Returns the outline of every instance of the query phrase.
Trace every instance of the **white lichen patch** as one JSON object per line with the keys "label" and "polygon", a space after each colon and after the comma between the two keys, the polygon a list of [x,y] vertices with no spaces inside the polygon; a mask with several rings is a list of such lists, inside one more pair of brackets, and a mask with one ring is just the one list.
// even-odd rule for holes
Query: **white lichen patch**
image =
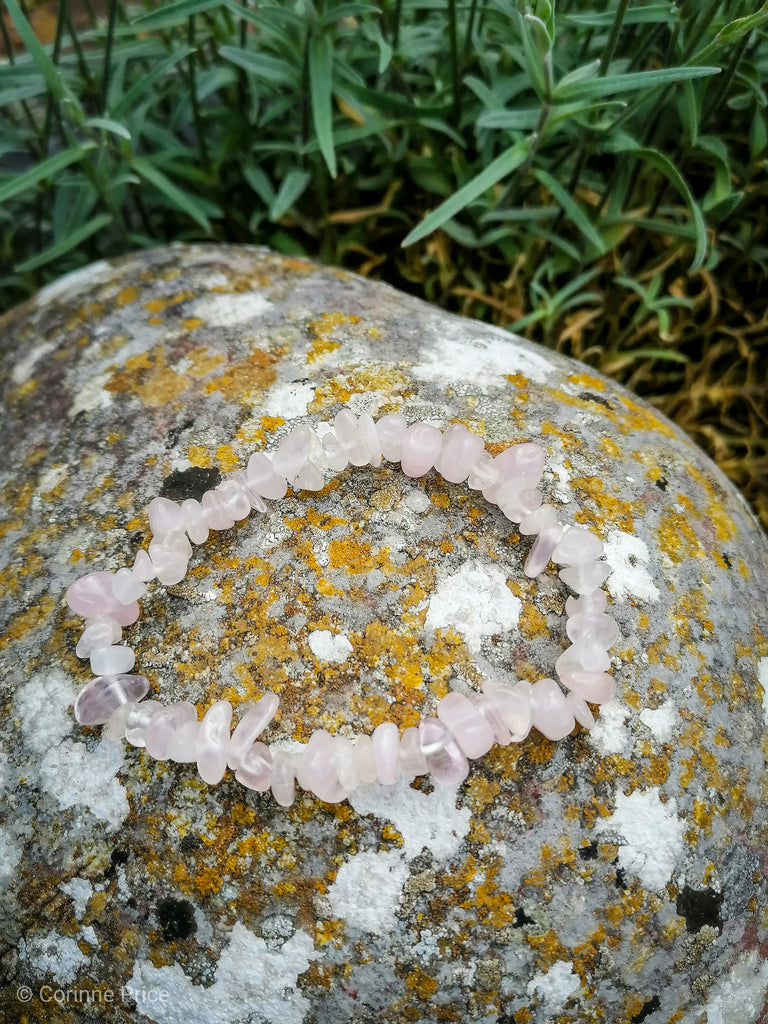
{"label": "white lichen patch", "polygon": [[507,585],[507,577],[498,567],[477,562],[473,563],[468,562],[452,575],[442,576],[429,600],[425,624],[426,631],[451,628],[462,634],[469,649],[474,652],[479,652],[482,639],[515,628],[518,622],[522,607],[520,599],[511,593]]}
{"label": "white lichen patch", "polygon": [[76,292],[83,291],[108,280],[119,273],[106,261],[100,260],[64,275],[40,290],[35,297],[35,306],[40,307],[46,306],[55,300],[65,296],[72,302]]}
{"label": "white lichen patch", "polygon": [[672,738],[676,725],[680,720],[679,714],[672,701],[668,701],[656,709],[643,709],[639,715],[640,720],[648,727],[656,739],[661,743],[666,743]]}
{"label": "white lichen patch", "polygon": [[93,885],[89,880],[79,877],[74,877],[68,881],[60,883],[59,886],[62,892],[71,897],[73,901],[73,913],[77,920],[82,920],[84,915],[89,901],[94,891]]}
{"label": "white lichen patch", "polygon": [[322,661],[332,663],[343,663],[353,651],[353,647],[348,638],[342,634],[334,635],[328,630],[316,630],[308,634],[308,644],[315,657]]}
{"label": "white lichen patch", "polygon": [[70,682],[60,673],[42,673],[34,676],[17,691],[15,701],[24,747],[22,755],[27,763],[25,769],[28,778],[33,775],[40,790],[54,798],[62,809],[84,807],[99,820],[107,823],[109,830],[117,829],[129,812],[125,791],[116,776],[122,764],[122,747],[104,738],[91,752],[83,742],[75,742],[70,737],[73,721],[69,712],[74,696]]}
{"label": "white lichen patch", "polygon": [[84,386],[75,394],[72,404],[67,413],[69,419],[73,419],[81,412],[107,408],[112,404],[113,394],[104,388],[113,376],[113,370],[108,370],[102,373],[90,376]]}
{"label": "white lichen patch", "polygon": [[453,333],[445,323],[445,331],[424,354],[424,360],[412,367],[412,374],[416,379],[438,382],[450,382],[453,387],[459,380],[481,388],[506,385],[506,376],[519,373],[535,382],[544,383],[555,370],[553,364],[544,356],[529,351],[520,346],[513,335],[471,335],[471,326],[465,321]]}
{"label": "white lichen patch", "polygon": [[764,722],[768,727],[768,657],[762,657],[758,663],[758,681],[762,689],[762,703]]}
{"label": "white lichen patch", "polygon": [[75,938],[68,936],[62,936],[53,931],[35,937],[20,943],[19,950],[22,959],[26,961],[31,976],[36,979],[41,979],[49,973],[58,984],[71,983],[78,974],[90,961],[90,957],[82,952]]}
{"label": "white lichen patch", "polygon": [[402,836],[404,856],[409,860],[417,856],[426,848],[436,861],[447,860],[458,853],[464,838],[469,832],[471,817],[469,810],[456,806],[456,790],[438,785],[429,795],[413,789],[405,781],[395,786],[364,786],[354,791],[349,797],[349,802],[357,814],[390,820]]}
{"label": "white lichen patch", "polygon": [[60,483],[68,477],[69,473],[69,466],[65,464],[61,464],[50,467],[40,478],[37,488],[38,492],[44,495],[49,493],[55,489]]}
{"label": "white lichen patch", "polygon": [[382,936],[389,934],[396,925],[396,914],[401,901],[403,889],[409,873],[406,861],[400,850],[381,852],[367,852],[359,853],[343,862],[327,894],[335,916],[353,927]]}
{"label": "white lichen patch", "polygon": [[526,990],[529,995],[537,995],[543,1002],[548,1010],[557,1011],[561,1009],[572,995],[580,989],[581,982],[578,976],[574,971],[572,964],[567,961],[558,961],[551,966],[547,972],[540,972],[534,975],[527,985]]}
{"label": "white lichen patch", "polygon": [[736,1019],[746,1022],[759,1019],[768,999],[768,961],[762,958],[756,948],[740,957],[735,966],[727,973],[719,977],[714,993],[710,995],[705,1010],[707,1024],[733,1024]]}
{"label": "white lichen patch", "polygon": [[310,404],[314,401],[315,395],[314,387],[306,383],[285,381],[280,381],[268,389],[264,396],[261,412],[264,416],[281,417],[285,420],[289,420],[306,415]]}
{"label": "white lichen patch", "polygon": [[12,833],[7,828],[0,828],[0,887],[5,888],[16,879],[16,868],[21,859],[23,851],[22,845]]}
{"label": "white lichen patch", "polygon": [[34,369],[38,362],[55,348],[55,343],[51,341],[45,341],[34,346],[24,353],[14,365],[11,372],[11,379],[15,385],[20,385],[26,383],[32,375]]}
{"label": "white lichen patch", "polygon": [[650,560],[650,552],[644,541],[635,534],[628,534],[618,530],[611,530],[604,539],[605,556],[612,570],[606,584],[614,599],[623,600],[629,597],[654,602],[659,600],[659,591],[653,580],[647,567]]}
{"label": "white lichen patch", "polygon": [[251,1019],[267,1024],[302,1024],[311,1006],[298,987],[298,977],[305,972],[314,953],[314,945],[310,936],[299,929],[277,950],[270,947],[238,921],[232,929],[230,942],[221,952],[213,984],[206,987],[192,982],[178,964],[157,968],[148,960],[137,961],[129,986],[135,993],[155,994],[151,1004],[151,1018],[159,1024],[189,1024],[193,1021],[203,1021],[207,1024],[236,1024]]}
{"label": "white lichen patch", "polygon": [[619,864],[625,871],[638,877],[647,890],[659,891],[667,884],[683,851],[685,826],[677,816],[677,805],[674,797],[662,802],[658,786],[645,791],[636,791],[627,796],[619,791],[616,797],[616,808],[612,815],[595,823],[595,831],[614,834],[619,844]]}
{"label": "white lichen patch", "polygon": [[260,319],[272,305],[262,294],[256,291],[249,291],[238,294],[226,293],[210,293],[192,303],[189,308],[189,316],[199,318],[218,327],[237,326],[249,321]]}
{"label": "white lichen patch", "polygon": [[632,736],[626,723],[627,709],[618,698],[600,706],[599,713],[594,726],[589,733],[589,741],[593,747],[597,749],[602,756],[617,754],[627,755],[630,751],[632,746]]}

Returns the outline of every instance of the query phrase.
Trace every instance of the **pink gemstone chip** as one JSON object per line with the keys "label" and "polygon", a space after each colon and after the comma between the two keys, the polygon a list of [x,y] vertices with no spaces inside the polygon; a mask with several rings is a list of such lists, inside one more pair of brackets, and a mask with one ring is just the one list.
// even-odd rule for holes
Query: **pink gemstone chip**
{"label": "pink gemstone chip", "polygon": [[66,601],[71,609],[85,618],[109,617],[115,620],[122,626],[129,626],[139,618],[139,605],[136,600],[128,604],[123,604],[114,597],[112,590],[113,573],[107,571],[96,571],[85,575],[73,583],[66,591]]}
{"label": "pink gemstone chip", "polygon": [[90,681],[78,694],[74,707],[75,718],[82,725],[101,725],[108,722],[114,711],[127,702],[139,702],[149,690],[149,681],[141,675],[117,674],[114,675],[98,676]]}

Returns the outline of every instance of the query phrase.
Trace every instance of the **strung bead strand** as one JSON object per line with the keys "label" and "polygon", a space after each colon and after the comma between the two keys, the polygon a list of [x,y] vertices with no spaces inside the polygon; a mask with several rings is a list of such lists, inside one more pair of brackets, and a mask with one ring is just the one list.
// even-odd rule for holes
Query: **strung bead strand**
{"label": "strung bead strand", "polygon": [[[278,803],[287,807],[294,801],[296,784],[327,802],[343,801],[359,784],[387,784],[429,773],[437,784],[458,785],[468,774],[470,760],[482,757],[494,745],[523,741],[533,726],[551,741],[566,737],[578,723],[588,729],[595,723],[588,704],[608,702],[616,692],[608,652],[618,638],[617,624],[606,612],[607,598],[602,586],[609,573],[600,539],[583,528],[560,524],[554,507],[545,503],[538,487],[544,467],[544,450],[534,443],[516,443],[494,458],[485,449],[483,438],[457,423],[442,431],[425,421],[408,425],[401,414],[387,414],[378,419],[343,408],[331,423],[297,426],[284,437],[273,454],[253,453],[245,470],[231,473],[201,498],[178,503],[162,497],[153,498],[148,510],[152,537],[146,549],[139,550],[131,567],[87,573],[68,588],[65,598],[71,609],[86,619],[75,653],[89,662],[95,677],[79,692],[74,715],[82,725],[106,724],[156,759],[195,764],[204,782],[215,786],[229,769],[243,786],[256,791],[270,790]],[[316,491],[350,465],[378,467],[383,460],[400,464],[405,476],[419,478],[434,468],[450,483],[464,483],[500,509],[522,535],[534,538],[523,569],[529,578],[537,577],[551,561],[560,566],[559,576],[575,594],[566,600],[566,632],[571,643],[556,661],[554,677],[511,685],[488,679],[470,696],[452,690],[438,702],[435,714],[401,733],[394,722],[383,722],[370,734],[350,738],[318,729],[298,752],[271,748],[259,739],[277,713],[279,698],[271,691],[244,707],[232,731],[233,706],[224,699],[213,704],[199,721],[196,706],[187,700],[167,704],[146,698],[150,681],[133,672],[135,651],[121,642],[123,628],[136,622],[150,580],[169,587],[184,580],[194,545],[204,544],[211,530],[227,530],[254,511],[267,512],[266,500],[279,501],[289,489]]]}

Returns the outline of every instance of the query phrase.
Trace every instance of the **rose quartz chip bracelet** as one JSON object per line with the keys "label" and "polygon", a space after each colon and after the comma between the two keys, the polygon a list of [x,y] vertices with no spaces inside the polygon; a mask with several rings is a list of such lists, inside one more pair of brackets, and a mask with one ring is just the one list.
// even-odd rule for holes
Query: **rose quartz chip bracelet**
{"label": "rose quartz chip bracelet", "polygon": [[[242,785],[257,791],[271,790],[278,803],[287,807],[294,801],[295,783],[328,803],[343,800],[360,784],[391,784],[429,772],[438,784],[457,785],[468,775],[468,760],[482,757],[494,745],[522,741],[533,726],[552,741],[569,735],[577,721],[588,729],[595,723],[587,702],[598,704],[610,700],[615,692],[608,651],[618,638],[617,624],[605,611],[607,598],[602,586],[609,573],[600,539],[583,528],[559,524],[555,508],[544,502],[538,486],[544,468],[544,451],[534,443],[514,444],[494,458],[485,449],[482,437],[455,423],[443,432],[425,421],[408,426],[402,414],[387,414],[377,420],[342,409],[331,424],[296,427],[285,436],[271,458],[265,453],[252,454],[245,471],[232,472],[198,501],[155,498],[148,507],[152,541],[139,551],[131,568],[88,573],[69,587],[65,596],[70,608],[87,620],[76,649],[79,657],[88,658],[95,677],[79,692],[74,715],[82,725],[106,724],[155,758],[195,763],[204,782],[217,785],[229,767]],[[339,473],[350,464],[379,466],[383,460],[399,462],[406,477],[421,477],[434,467],[450,483],[466,482],[518,526],[521,535],[535,537],[523,568],[528,577],[538,576],[551,560],[560,566],[559,577],[577,594],[566,600],[566,631],[571,643],[555,662],[555,672],[566,692],[552,677],[510,685],[489,679],[470,697],[452,690],[437,703],[436,715],[400,732],[395,722],[382,722],[371,734],[349,738],[318,729],[300,751],[272,750],[259,739],[278,709],[278,697],[270,692],[243,708],[237,727],[230,733],[233,709],[226,699],[212,704],[199,721],[196,706],[188,701],[167,704],[145,699],[150,681],[132,673],[135,651],[120,643],[122,628],[135,622],[149,580],[172,586],[185,578],[193,544],[204,544],[210,530],[228,529],[255,509],[266,513],[265,499],[282,499],[289,483],[294,490],[320,490],[329,473]]]}

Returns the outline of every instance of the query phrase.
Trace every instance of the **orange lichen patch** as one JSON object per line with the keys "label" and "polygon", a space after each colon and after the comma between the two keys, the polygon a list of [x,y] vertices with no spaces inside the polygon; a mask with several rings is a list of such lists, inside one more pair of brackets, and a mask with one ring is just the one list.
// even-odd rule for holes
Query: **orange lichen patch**
{"label": "orange lichen patch", "polygon": [[29,395],[36,391],[39,385],[38,378],[33,378],[12,389],[8,395],[8,404],[14,404],[20,402]]}
{"label": "orange lichen patch", "polygon": [[598,440],[598,444],[609,457],[619,459],[622,455],[622,449],[615,441],[608,437],[600,437]]}
{"label": "orange lichen patch", "polygon": [[173,306],[178,305],[195,297],[194,292],[186,290],[169,297],[153,299],[144,304],[144,308],[151,313],[159,313]]}
{"label": "orange lichen patch", "polygon": [[216,455],[216,459],[224,472],[232,472],[238,468],[240,464],[240,460],[233,450],[232,444],[222,444],[217,448]]}
{"label": "orange lichen patch", "polygon": [[187,331],[192,331],[204,326],[204,322],[201,318],[194,317],[183,319],[182,321],[182,325]]}
{"label": "orange lichen patch", "polygon": [[667,506],[662,513],[657,532],[658,543],[661,549],[671,560],[674,564],[678,564],[686,558],[704,558],[706,553],[690,520],[690,515]]}
{"label": "orange lichen patch", "polygon": [[138,299],[140,293],[138,288],[135,286],[129,286],[121,290],[116,297],[116,303],[118,307],[123,307],[132,303]]}
{"label": "orange lichen patch", "polygon": [[632,532],[634,528],[634,516],[644,514],[644,508],[640,502],[630,502],[605,491],[605,482],[599,477],[577,477],[570,480],[570,486],[579,496],[581,500],[590,499],[597,507],[597,514],[583,510],[575,516],[576,520],[583,523],[596,523],[599,528],[613,527],[626,532]]}
{"label": "orange lichen patch", "polygon": [[438,987],[438,980],[418,967],[410,971],[405,978],[405,983],[406,987],[415,993],[421,1000],[430,1001],[434,995]]}
{"label": "orange lichen patch", "polygon": [[192,466],[200,468],[209,468],[211,464],[210,456],[206,447],[201,445],[191,444],[186,448],[186,457]]}
{"label": "orange lichen patch", "polygon": [[[545,387],[545,391],[556,403],[582,409],[589,409],[593,414],[598,413],[611,421],[622,434],[627,435],[648,432],[658,433],[665,437],[674,437],[674,429],[651,410],[642,406],[628,398],[621,398],[622,405],[617,408],[609,408],[599,403],[569,394],[557,388]],[[614,400],[618,403],[619,399],[615,396]]]}
{"label": "orange lichen patch", "polygon": [[250,448],[257,445],[260,449],[266,447],[269,439],[285,421],[281,416],[264,416],[257,420],[249,420],[242,424],[235,436],[235,442]]}
{"label": "orange lichen patch", "polygon": [[548,635],[548,629],[545,616],[531,603],[525,602],[519,617],[518,624],[519,631],[523,637],[530,640]]}
{"label": "orange lichen patch", "polygon": [[541,426],[542,434],[557,437],[559,448],[568,450],[577,449],[583,445],[583,439],[559,426],[548,421],[543,421]]}
{"label": "orange lichen patch", "polygon": [[275,358],[272,354],[254,350],[248,357],[227,367],[226,371],[208,382],[205,389],[208,394],[219,392],[229,400],[250,404],[254,398],[262,395],[266,389],[272,385],[276,379]]}
{"label": "orange lichen patch", "polygon": [[37,601],[35,605],[12,618],[8,629],[0,638],[0,649],[5,649],[11,642],[20,640],[33,630],[41,626],[53,612],[58,602],[50,595],[44,593]]}
{"label": "orange lichen patch", "polygon": [[528,388],[530,381],[521,373],[518,372],[504,375],[510,383],[519,388]]}
{"label": "orange lichen patch", "polygon": [[500,791],[500,786],[495,782],[489,780],[478,774],[472,776],[466,786],[466,791],[472,808],[476,813],[480,813],[486,807],[493,804]]}
{"label": "orange lichen patch", "polygon": [[307,357],[308,364],[314,362],[331,351],[339,349],[340,343],[332,340],[330,336],[333,331],[341,325],[359,323],[362,318],[338,312],[324,313],[319,319],[310,322],[309,327],[312,343],[311,349]]}
{"label": "orange lichen patch", "polygon": [[714,626],[708,615],[708,602],[703,592],[695,587],[681,595],[673,605],[668,614],[675,627],[675,631],[681,642],[690,641],[695,636],[691,626],[694,621],[699,628],[695,632],[700,631],[710,637],[714,632]]}
{"label": "orange lichen patch", "polygon": [[740,575],[746,580],[749,581],[751,578],[751,573],[745,561],[741,557],[738,560],[738,567]]}
{"label": "orange lichen patch", "polygon": [[201,346],[189,352],[187,359],[190,366],[186,372],[192,378],[199,379],[206,376],[219,366],[225,362],[225,357],[219,353],[211,354],[208,346]]}
{"label": "orange lichen patch", "polygon": [[588,388],[589,390],[601,392],[605,391],[606,387],[605,382],[599,378],[585,373],[575,373],[568,376],[568,381],[582,387]]}

